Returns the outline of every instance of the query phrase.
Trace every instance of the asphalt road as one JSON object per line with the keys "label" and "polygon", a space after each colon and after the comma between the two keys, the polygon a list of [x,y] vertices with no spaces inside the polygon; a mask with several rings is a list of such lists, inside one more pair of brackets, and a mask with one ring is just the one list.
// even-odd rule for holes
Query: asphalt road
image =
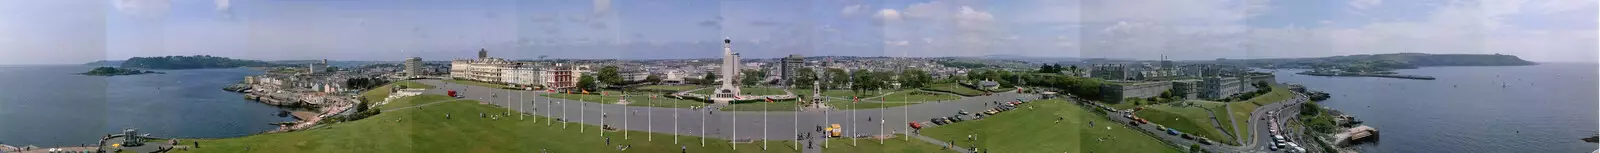
{"label": "asphalt road", "polygon": [[[590,125],[607,125],[630,130],[703,136],[738,140],[795,140],[800,133],[809,133],[816,138],[823,135],[817,132],[817,127],[840,123],[847,135],[884,135],[909,131],[908,122],[925,122],[931,118],[953,116],[960,110],[976,112],[993,107],[986,104],[996,101],[1015,101],[1018,97],[1037,100],[1037,96],[1011,92],[999,93],[990,96],[966,97],[959,100],[939,102],[928,102],[905,106],[879,109],[808,111],[797,112],[789,111],[724,111],[615,105],[540,97],[540,91],[521,91],[448,83],[437,80],[414,80],[437,87],[426,92],[433,94],[443,94],[448,90],[455,90],[466,99],[472,99],[496,105],[513,111],[554,118]],[[794,103],[773,103],[773,105],[791,105]],[[562,122],[553,122],[552,126],[562,126]],[[637,135],[628,138],[633,139],[644,138]],[[607,134],[615,138],[622,135]],[[585,129],[591,132],[601,129]],[[492,114],[504,112],[484,112]],[[669,140],[673,138],[653,138]]]}
{"label": "asphalt road", "polygon": [[[1204,149],[1215,152],[1280,152],[1283,150],[1273,151],[1266,147],[1273,144],[1272,134],[1269,130],[1272,122],[1267,122],[1268,119],[1277,120],[1280,125],[1288,121],[1298,113],[1299,104],[1310,101],[1305,96],[1296,93],[1296,96],[1290,99],[1261,106],[1252,112],[1251,119],[1247,120],[1253,134],[1253,139],[1247,141],[1248,143],[1241,146],[1230,146],[1216,142],[1211,145],[1200,144]],[[1184,139],[1175,135],[1170,135],[1151,124],[1141,124],[1136,127],[1145,131],[1163,141],[1174,144],[1184,146],[1199,144],[1196,140]],[[1109,117],[1120,124],[1130,126],[1128,123],[1133,120],[1122,117],[1127,114],[1117,111],[1113,111],[1106,114]],[[1289,131],[1285,133],[1287,137],[1297,137],[1298,132]],[[1094,104],[1089,104],[1095,106],[1095,108],[1100,109],[1108,108],[1109,106]],[[1084,102],[1086,101],[1074,99],[1074,101]],[[1297,143],[1306,141],[1294,141]],[[1308,147],[1309,150],[1313,149]]]}

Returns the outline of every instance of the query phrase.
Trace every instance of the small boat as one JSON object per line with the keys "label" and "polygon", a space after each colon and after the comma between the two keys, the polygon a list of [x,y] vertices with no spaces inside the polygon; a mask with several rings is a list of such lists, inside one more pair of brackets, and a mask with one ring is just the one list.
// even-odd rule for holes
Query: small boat
{"label": "small boat", "polygon": [[1595,135],[1597,136],[1586,137],[1588,138],[1582,138],[1583,141],[1590,143],[1595,143],[1600,142],[1600,135]]}

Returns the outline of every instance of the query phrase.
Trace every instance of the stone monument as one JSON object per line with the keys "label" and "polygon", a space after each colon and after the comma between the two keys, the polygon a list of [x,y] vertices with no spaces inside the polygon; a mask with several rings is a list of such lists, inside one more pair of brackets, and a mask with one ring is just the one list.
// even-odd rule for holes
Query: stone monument
{"label": "stone monument", "polygon": [[720,86],[715,90],[714,95],[711,99],[714,103],[721,104],[726,104],[739,99],[740,88],[734,82],[739,76],[739,54],[731,50],[731,39],[724,39],[724,51],[722,65],[720,72],[723,80]]}

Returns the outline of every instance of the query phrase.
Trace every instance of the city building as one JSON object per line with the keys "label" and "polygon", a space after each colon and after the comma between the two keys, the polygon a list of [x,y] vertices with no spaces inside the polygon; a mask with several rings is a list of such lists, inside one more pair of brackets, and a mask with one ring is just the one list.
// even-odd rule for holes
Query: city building
{"label": "city building", "polygon": [[1097,64],[1092,67],[1091,74],[1092,77],[1097,78],[1104,80],[1128,80],[1128,72],[1124,65],[1118,64]]}
{"label": "city building", "polygon": [[797,70],[804,67],[805,62],[804,57],[798,54],[792,54],[782,59],[782,64],[780,64],[779,78],[780,78],[779,85],[790,85],[794,78],[797,73]]}
{"label": "city building", "polygon": [[1144,98],[1157,97],[1173,88],[1173,83],[1168,81],[1156,81],[1154,82],[1115,82],[1102,85],[1101,90],[1102,97],[1109,102],[1118,103],[1127,98]]}
{"label": "city building", "polygon": [[404,72],[407,78],[416,78],[421,76],[425,74],[423,71],[422,59],[419,57],[413,57],[407,59],[404,64],[405,70],[404,68]]}
{"label": "city building", "polygon": [[560,64],[558,63],[542,71],[538,75],[546,88],[553,89],[564,89],[576,87],[578,79],[585,73],[589,73],[589,66],[576,66]]}
{"label": "city building", "polygon": [[478,59],[459,59],[451,61],[451,71],[450,76],[451,78],[493,83],[503,83],[501,79],[501,69],[504,68],[513,66],[516,64],[504,59],[489,57],[488,58],[486,50],[480,49]]}
{"label": "city building", "polygon": [[542,81],[543,77],[541,78],[542,70],[533,66],[517,66],[513,67],[509,67],[500,69],[501,75],[501,80],[508,85],[525,89],[532,89],[543,86],[544,81]]}
{"label": "city building", "polygon": [[307,73],[310,74],[317,74],[320,72],[327,71],[328,64],[328,60],[324,59],[319,62],[315,62],[308,64],[308,69]]}

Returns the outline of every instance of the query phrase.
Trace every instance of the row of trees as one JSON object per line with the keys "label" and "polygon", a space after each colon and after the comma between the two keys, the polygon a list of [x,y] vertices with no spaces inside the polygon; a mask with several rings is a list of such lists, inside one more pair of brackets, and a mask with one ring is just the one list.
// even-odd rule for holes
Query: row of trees
{"label": "row of trees", "polygon": [[1065,71],[1077,71],[1078,67],[1075,65],[1073,65],[1069,67],[1063,67],[1059,64],[1043,64],[1039,70],[1036,72],[1043,73],[1059,73]]}

